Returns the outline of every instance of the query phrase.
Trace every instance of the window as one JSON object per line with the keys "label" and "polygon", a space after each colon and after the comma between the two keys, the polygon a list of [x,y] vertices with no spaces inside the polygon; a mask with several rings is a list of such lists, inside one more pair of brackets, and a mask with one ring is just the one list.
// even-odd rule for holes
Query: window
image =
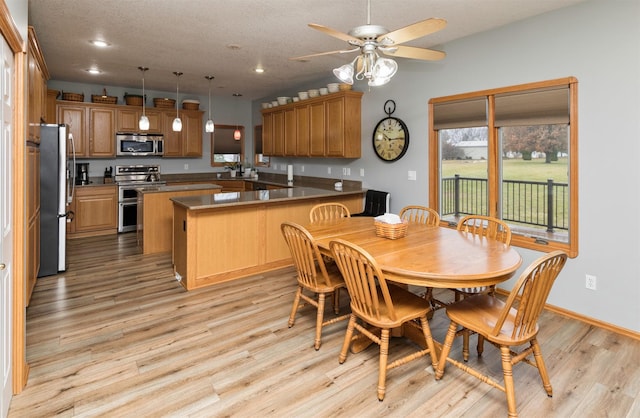
{"label": "window", "polygon": [[261,166],[267,167],[270,166],[270,157],[263,154],[262,126],[263,125],[256,125],[254,129],[254,164],[256,167]]}
{"label": "window", "polygon": [[512,230],[512,244],[541,251],[564,250],[573,258],[578,255],[577,118],[577,79],[570,77],[560,79],[438,98],[429,100],[430,120],[430,205],[438,210],[443,220],[453,227],[461,217],[470,214],[481,214],[500,218],[509,224]]}
{"label": "window", "polygon": [[[245,138],[243,126],[229,125],[220,125],[216,124],[214,133],[211,136],[211,166],[224,166],[230,162],[240,162],[244,161],[244,140]],[[241,140],[234,140],[234,133],[238,129],[241,134]]]}

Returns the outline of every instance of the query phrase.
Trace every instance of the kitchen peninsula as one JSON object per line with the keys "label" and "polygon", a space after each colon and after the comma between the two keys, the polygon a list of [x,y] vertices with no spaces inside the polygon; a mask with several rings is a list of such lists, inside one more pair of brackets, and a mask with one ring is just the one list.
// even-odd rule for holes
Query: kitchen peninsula
{"label": "kitchen peninsula", "polygon": [[186,184],[184,185],[165,185],[157,186],[153,185],[143,186],[137,189],[138,194],[137,207],[137,233],[138,245],[142,247],[143,254],[150,254],[162,252],[170,252],[172,247],[173,209],[171,198],[198,195],[214,194],[221,192],[222,186],[211,184]]}
{"label": "kitchen peninsula", "polygon": [[362,212],[364,189],[339,191],[310,187],[292,187],[272,190],[247,191],[172,198],[173,204],[173,261],[176,278],[188,291],[221,282],[240,278],[287,266],[292,264],[290,254],[280,230],[281,223],[286,220],[302,224],[308,223],[310,209],[316,204],[333,201],[345,204],[352,213]]}

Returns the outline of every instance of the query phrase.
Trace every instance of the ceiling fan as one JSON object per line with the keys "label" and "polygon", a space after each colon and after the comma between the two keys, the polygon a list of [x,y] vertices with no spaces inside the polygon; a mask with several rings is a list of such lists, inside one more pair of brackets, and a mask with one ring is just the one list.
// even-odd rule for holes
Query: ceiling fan
{"label": "ceiling fan", "polygon": [[447,20],[435,18],[427,19],[396,30],[390,31],[382,26],[370,24],[370,0],[367,0],[367,24],[353,28],[346,34],[326,26],[311,23],[307,26],[344,41],[355,48],[344,50],[338,50],[290,58],[292,60],[302,61],[312,57],[326,55],[348,53],[360,51],[359,55],[351,62],[333,70],[334,74],[342,81],[349,84],[353,84],[354,76],[357,81],[367,78],[369,86],[379,86],[388,83],[397,70],[397,63],[392,59],[380,57],[379,53],[390,56],[424,60],[442,60],[446,54],[442,51],[399,45],[444,29]]}

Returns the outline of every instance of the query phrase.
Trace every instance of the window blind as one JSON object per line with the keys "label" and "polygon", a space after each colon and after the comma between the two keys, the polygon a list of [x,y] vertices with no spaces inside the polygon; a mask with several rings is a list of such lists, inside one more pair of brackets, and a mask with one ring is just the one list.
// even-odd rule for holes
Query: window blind
{"label": "window blind", "polygon": [[443,129],[461,128],[487,126],[487,101],[486,97],[482,97],[465,100],[455,101],[443,103],[435,103],[433,106],[434,129],[438,130]]}
{"label": "window blind", "polygon": [[524,91],[513,93],[496,94],[495,99],[495,126],[515,126],[530,125],[553,124],[569,124],[569,88],[567,86],[562,88],[555,88]]}
{"label": "window blind", "polygon": [[234,128],[228,129],[223,129],[216,126],[216,129],[214,133],[214,154],[241,154],[242,151],[241,146],[241,141],[237,141],[233,139]]}

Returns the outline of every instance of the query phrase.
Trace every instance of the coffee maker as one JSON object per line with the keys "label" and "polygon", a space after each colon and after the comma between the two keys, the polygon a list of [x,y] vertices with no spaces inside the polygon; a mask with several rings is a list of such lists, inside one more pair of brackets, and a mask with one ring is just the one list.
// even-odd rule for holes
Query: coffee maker
{"label": "coffee maker", "polygon": [[76,185],[85,185],[89,184],[89,163],[77,163],[76,166]]}

